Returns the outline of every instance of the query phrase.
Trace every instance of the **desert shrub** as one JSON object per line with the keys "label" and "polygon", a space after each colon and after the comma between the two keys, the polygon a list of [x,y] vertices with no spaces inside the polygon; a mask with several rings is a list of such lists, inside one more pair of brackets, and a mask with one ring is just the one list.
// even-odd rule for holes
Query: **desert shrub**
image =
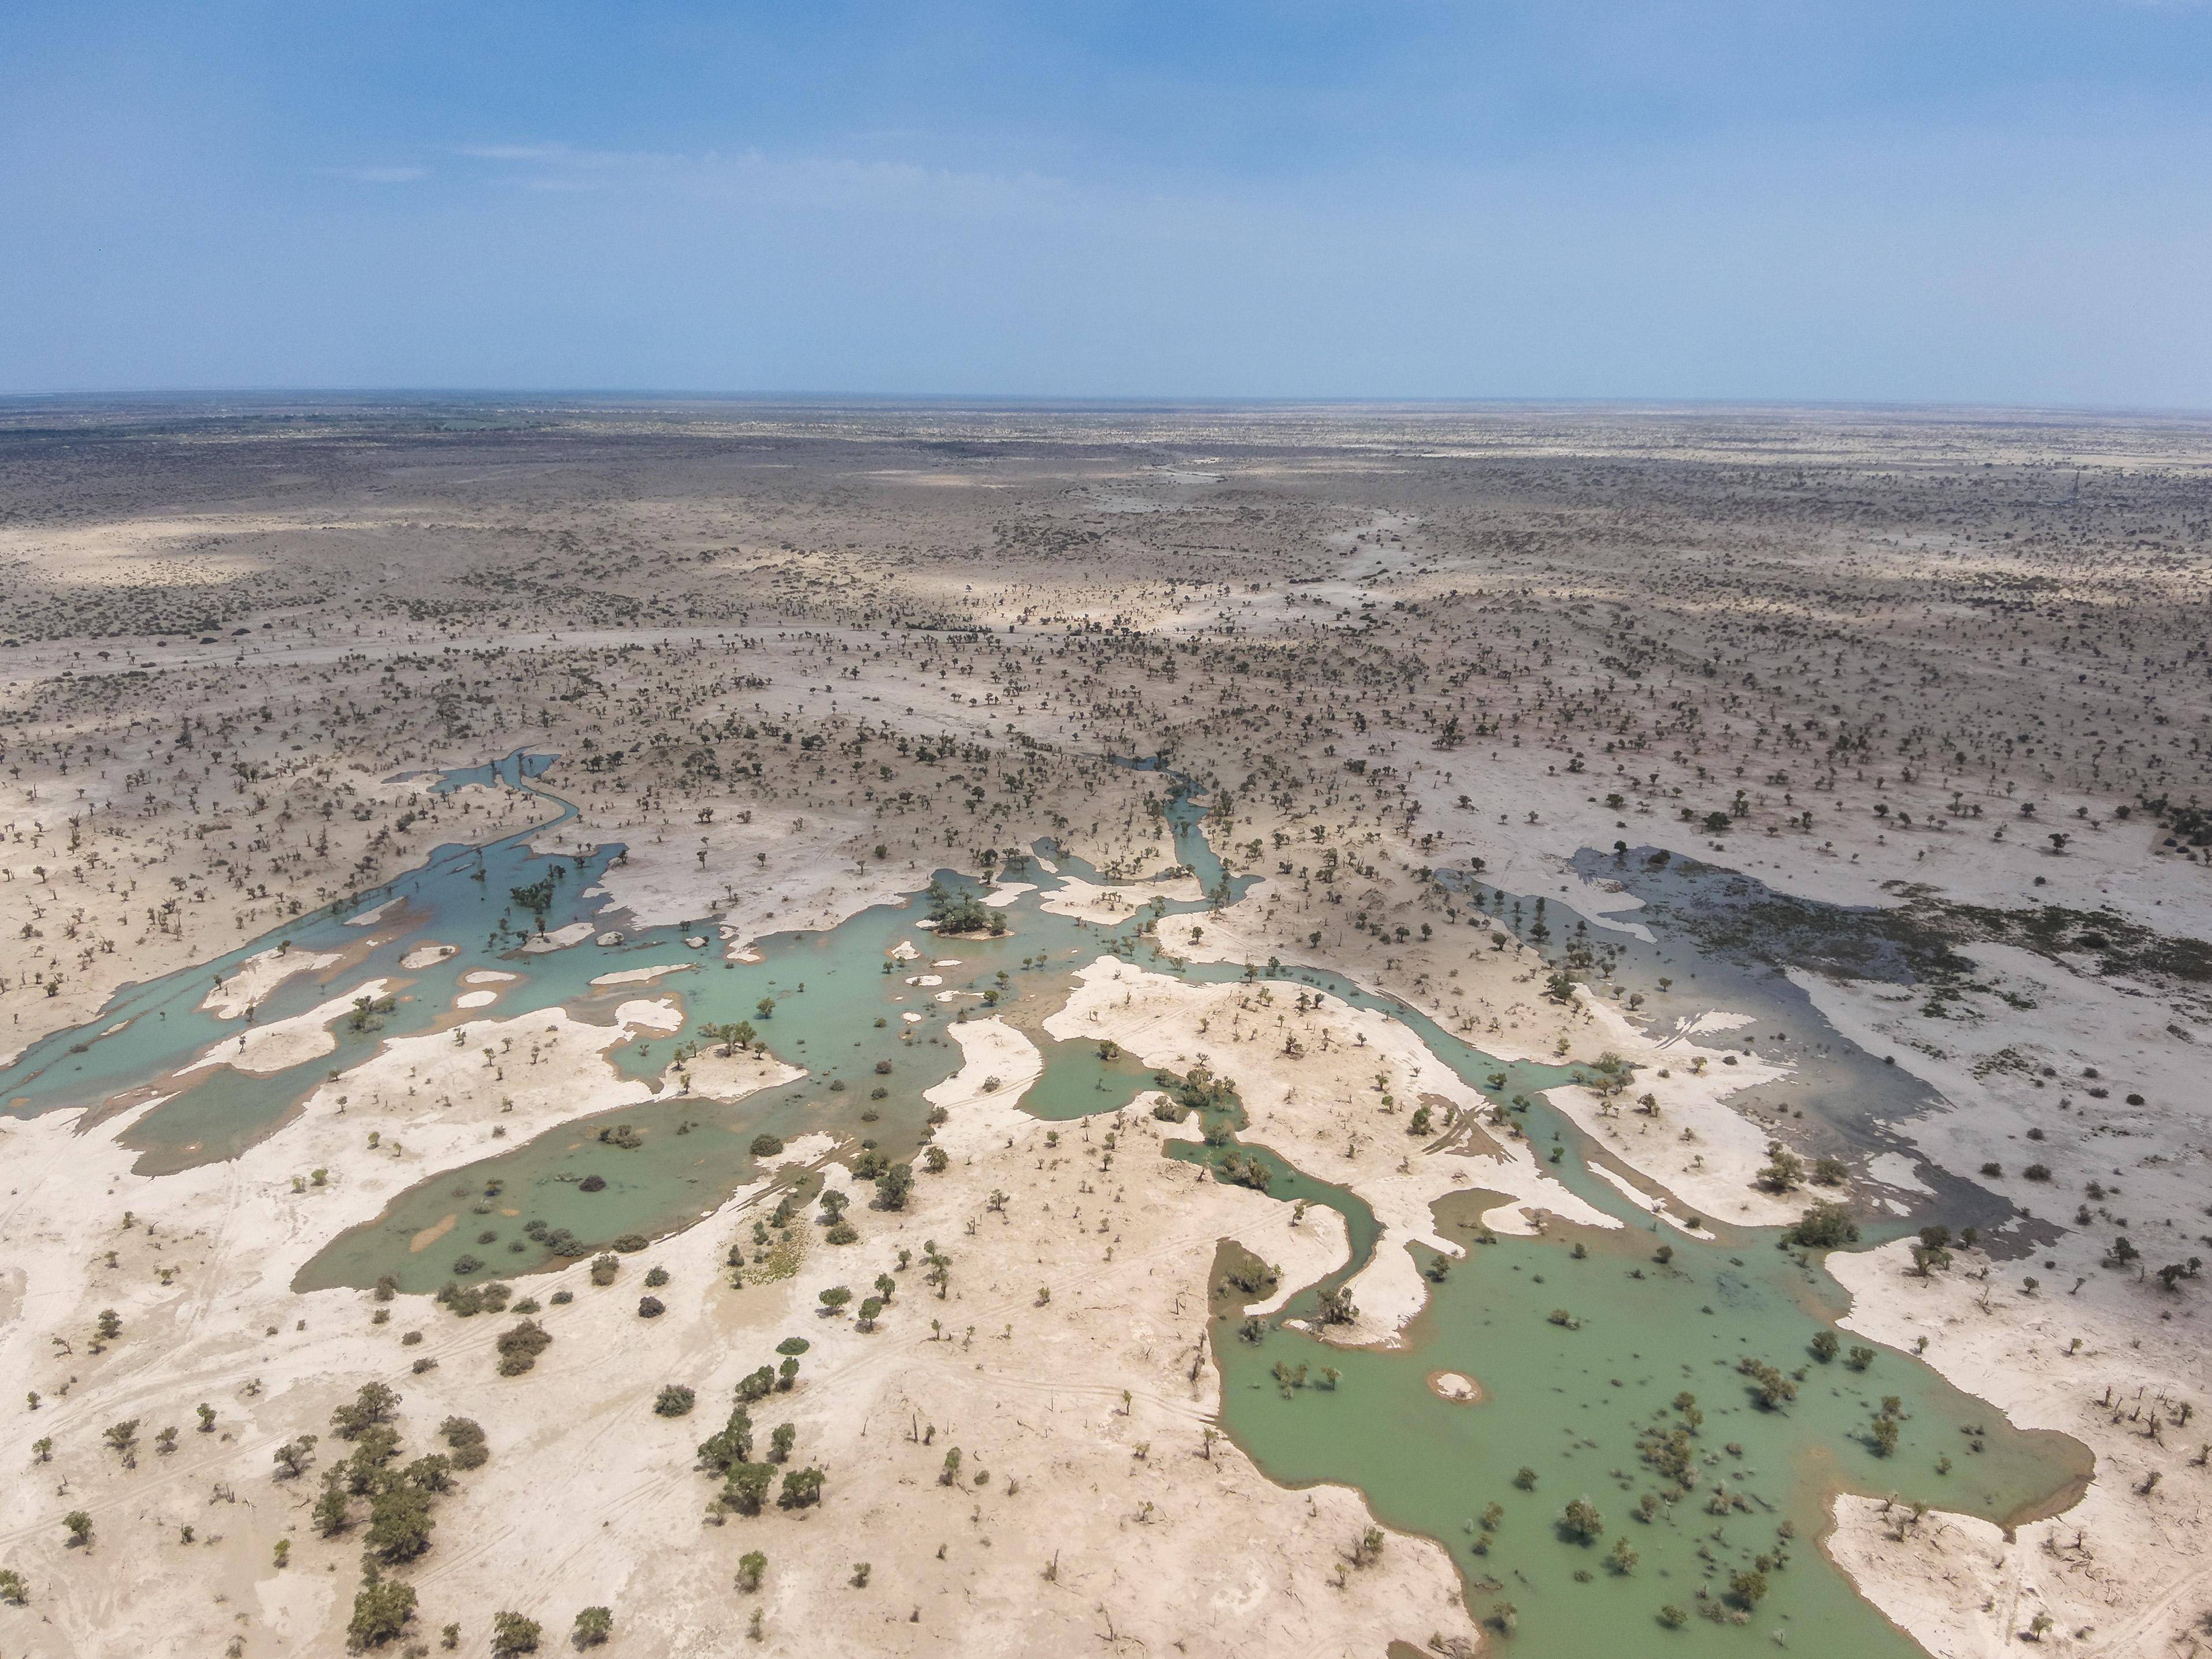
{"label": "desert shrub", "polygon": [[455,1468],[472,1471],[489,1460],[484,1430],[473,1419],[449,1415],[440,1425],[439,1432],[452,1450],[452,1463]]}
{"label": "desert shrub", "polygon": [[499,1375],[515,1376],[529,1371],[537,1358],[552,1342],[552,1337],[540,1323],[526,1319],[497,1338],[496,1347],[500,1355]]}
{"label": "desert shrub", "polygon": [[696,1405],[696,1394],[692,1389],[683,1385],[669,1384],[662,1386],[656,1398],[653,1408],[657,1415],[672,1418],[687,1415]]}

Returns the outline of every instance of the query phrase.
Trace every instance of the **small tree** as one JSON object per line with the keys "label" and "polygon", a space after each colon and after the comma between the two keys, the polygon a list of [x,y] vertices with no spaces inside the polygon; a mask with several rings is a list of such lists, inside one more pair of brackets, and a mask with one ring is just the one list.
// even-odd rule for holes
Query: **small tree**
{"label": "small tree", "polygon": [[853,1299],[853,1293],[848,1287],[839,1285],[824,1289],[818,1293],[817,1300],[827,1311],[833,1315],[839,1314]]}
{"label": "small tree", "polygon": [[1729,1599],[1747,1611],[1753,1609],[1767,1592],[1768,1582],[1765,1571],[1754,1566],[1732,1574],[1729,1583]]}
{"label": "small tree", "polygon": [[317,1436],[304,1434],[277,1447],[273,1455],[278,1480],[295,1478],[308,1467],[313,1448],[317,1443]]}
{"label": "small tree", "polygon": [[750,1416],[742,1405],[733,1408],[724,1427],[699,1444],[697,1452],[700,1466],[714,1472],[724,1474],[749,1459],[754,1437]]}
{"label": "small tree", "polygon": [[511,1656],[537,1651],[542,1632],[538,1622],[518,1613],[502,1610],[495,1615],[491,1652],[500,1659],[510,1659]]}
{"label": "small tree", "polygon": [[735,1589],[748,1594],[757,1592],[760,1587],[768,1563],[765,1554],[757,1550],[745,1553],[740,1559],[735,1578]]}
{"label": "small tree", "polygon": [[398,1565],[419,1557],[428,1550],[434,1525],[429,1494],[419,1485],[404,1481],[394,1484],[374,1498],[365,1547],[383,1565]]}
{"label": "small tree", "polygon": [[443,1494],[453,1490],[453,1459],[442,1454],[428,1454],[413,1460],[402,1472],[402,1478],[423,1492],[433,1494]]}
{"label": "small tree", "polygon": [[765,1463],[741,1462],[732,1467],[726,1476],[724,1499],[741,1514],[750,1516],[760,1513],[774,1485],[775,1471],[771,1465]]}
{"label": "small tree", "polygon": [[85,1510],[72,1510],[64,1516],[63,1523],[65,1528],[68,1545],[71,1547],[84,1547],[89,1544],[93,1536],[94,1526],[92,1517]]}
{"label": "small tree", "polygon": [[1787,1234],[1788,1242],[1807,1249],[1832,1249],[1859,1241],[1860,1230],[1846,1207],[1838,1201],[1819,1200],[1805,1210],[1796,1225]]}
{"label": "small tree", "polygon": [[1802,1160],[1783,1146],[1778,1140],[1768,1145],[1769,1164],[1758,1173],[1757,1184],[1766,1190],[1778,1194],[1786,1194],[1802,1183],[1804,1170]]}
{"label": "small tree", "polygon": [[1568,1503],[1562,1515],[1559,1529],[1569,1540],[1587,1545],[1594,1542],[1605,1530],[1602,1516],[1587,1498],[1579,1498]]}
{"label": "small tree", "polygon": [[602,1605],[584,1608],[577,1614],[572,1640],[578,1648],[592,1647],[602,1644],[609,1639],[613,1628],[613,1617],[610,1609]]}
{"label": "small tree", "polygon": [[416,1611],[416,1594],[410,1585],[377,1577],[368,1577],[356,1596],[353,1614],[348,1627],[348,1645],[356,1650],[380,1646],[401,1635]]}
{"label": "small tree", "polygon": [[400,1395],[382,1382],[372,1382],[362,1385],[354,1401],[334,1409],[331,1419],[332,1429],[342,1439],[356,1440],[367,1428],[389,1421],[400,1402]]}
{"label": "small tree", "polygon": [[350,1516],[343,1471],[337,1468],[325,1471],[323,1486],[310,1514],[322,1537],[333,1537],[344,1531],[350,1523]]}

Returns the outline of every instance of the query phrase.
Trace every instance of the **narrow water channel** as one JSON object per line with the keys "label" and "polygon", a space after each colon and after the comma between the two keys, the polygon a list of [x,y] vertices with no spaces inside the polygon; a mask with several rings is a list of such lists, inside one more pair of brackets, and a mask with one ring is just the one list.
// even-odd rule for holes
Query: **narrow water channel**
{"label": "narrow water channel", "polygon": [[[1817,1358],[1810,1344],[1844,1310],[1832,1280],[1763,1231],[1742,1229],[1706,1243],[1656,1224],[1588,1167],[1592,1148],[1543,1096],[1573,1068],[1496,1060],[1410,1009],[1317,969],[1271,967],[1261,973],[1401,1019],[1465,1080],[1504,1104],[1559,1180],[1626,1225],[1612,1231],[1553,1225],[1541,1238],[1483,1241],[1463,1214],[1447,1219],[1469,1242],[1398,1349],[1341,1350],[1304,1330],[1321,1287],[1307,1286],[1250,1341],[1237,1311],[1216,1320],[1225,1430],[1279,1481],[1356,1485],[1387,1523],[1443,1540],[1468,1579],[1474,1609],[1516,1627],[1518,1650],[1534,1656],[1788,1649],[1818,1656],[1908,1659],[1917,1649],[1858,1596],[1817,1548],[1828,1496],[1840,1487],[2013,1521],[2061,1503],[2087,1474],[2081,1447],[2060,1436],[2023,1433],[1903,1352]],[[392,1038],[559,1006],[600,1020],[631,996],[673,1000],[684,1029],[631,1036],[609,1051],[619,1074],[656,1084],[708,1025],[749,1018],[772,1054],[806,1075],[734,1103],[674,1095],[565,1124],[512,1150],[425,1181],[329,1245],[299,1276],[300,1289],[368,1285],[388,1274],[410,1292],[529,1272],[630,1232],[659,1237],[688,1225],[754,1177],[753,1139],[823,1131],[904,1158],[919,1144],[930,1089],[961,1064],[948,1024],[988,1007],[1033,1035],[1047,1063],[1024,1105],[1055,1121],[1120,1109],[1155,1079],[1144,1066],[1041,1035],[1078,969],[1107,951],[1200,982],[1243,979],[1243,965],[1177,963],[1145,930],[1150,911],[1109,927],[1043,912],[1054,877],[1008,904],[1006,938],[933,939],[916,905],[873,907],[828,932],[771,937],[748,963],[686,944],[712,927],[622,928],[596,884],[621,848],[548,858],[526,844],[571,810],[534,784],[547,759],[520,755],[467,775],[543,795],[549,811],[535,829],[482,847],[441,847],[420,869],[346,908],[307,916],[213,963],[120,993],[93,1023],[35,1044],[0,1076],[0,1103],[15,1115],[82,1106],[91,1121],[162,1097],[127,1133],[149,1175],[234,1156],[279,1124],[318,1085]],[[302,1013],[378,979],[390,1006],[330,1015],[335,1051],[266,1076],[187,1065],[240,1031],[198,1007],[213,980],[279,941],[341,963],[283,982],[255,1013],[258,1024]],[[1176,1158],[1258,1157],[1277,1199],[1328,1205],[1346,1215],[1355,1255],[1330,1286],[1389,1247],[1364,1203],[1224,1129],[1221,1146],[1177,1146]],[[1165,806],[1179,859],[1214,896],[1243,891],[1206,841],[1200,793],[1180,778]],[[1757,1402],[1749,1360],[1796,1381],[1795,1398],[1772,1410]],[[685,970],[612,991],[591,981],[617,969],[684,963]],[[459,1011],[465,975],[505,973],[490,1006]],[[1566,1503],[1591,1504],[1603,1531],[1576,1540],[1559,1525]],[[1443,1399],[1430,1380],[1445,1370],[1475,1379],[1478,1401]],[[592,935],[560,951],[526,950],[539,925]],[[1897,1445],[1878,1449],[1873,1424],[1893,1396]],[[1729,1598],[1735,1574],[1760,1571],[1764,1593]],[[456,949],[427,968],[402,965],[432,942]]]}

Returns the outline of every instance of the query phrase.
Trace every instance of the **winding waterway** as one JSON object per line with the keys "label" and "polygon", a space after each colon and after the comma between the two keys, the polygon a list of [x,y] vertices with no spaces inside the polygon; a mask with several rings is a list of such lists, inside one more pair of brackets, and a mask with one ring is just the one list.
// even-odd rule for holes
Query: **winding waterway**
{"label": "winding waterway", "polygon": [[[875,906],[825,933],[775,935],[747,962],[724,961],[710,922],[635,929],[598,884],[622,848],[544,856],[529,843],[574,814],[534,783],[550,757],[521,756],[428,786],[496,782],[542,795],[550,811],[536,827],[483,847],[446,846],[390,887],[295,922],[213,963],[123,991],[87,1026],[37,1042],[0,1075],[0,1109],[15,1115],[88,1107],[83,1129],[123,1112],[144,1175],[232,1157],[279,1126],[315,1088],[395,1038],[555,1008],[608,1024],[623,1000],[666,998],[684,1018],[678,1032],[631,1031],[607,1051],[618,1074],[659,1088],[659,1097],[574,1121],[401,1193],[381,1216],[336,1238],[300,1274],[299,1289],[368,1285],[387,1274],[410,1292],[531,1272],[628,1233],[665,1236],[712,1212],[757,1174],[753,1138],[823,1131],[904,1158],[921,1139],[929,1090],[962,1063],[949,1024],[988,1005],[1032,1036],[1046,1061],[1024,1105],[1054,1120],[1117,1110],[1155,1081],[1146,1068],[1042,1033],[1078,969],[1108,951],[1196,981],[1273,977],[1401,1019],[1467,1082],[1500,1100],[1565,1185],[1626,1225],[1613,1231],[1552,1224],[1539,1238],[1483,1241],[1469,1209],[1443,1217],[1468,1243],[1399,1348],[1346,1351],[1306,1328],[1320,1287],[1309,1286],[1254,1332],[1234,1310],[1215,1322],[1225,1430],[1277,1480],[1357,1485],[1387,1523],[1443,1540],[1468,1579],[1471,1602],[1532,1656],[1759,1650],[1778,1639],[1799,1654],[1908,1658],[1918,1650],[1862,1599],[1817,1548],[1829,1496],[1840,1487],[2014,1522],[2065,1504],[2087,1473],[2084,1451],[2064,1437],[2019,1432],[1911,1356],[1878,1347],[1863,1369],[1808,1346],[1844,1309],[1832,1279],[1764,1231],[1726,1230],[1709,1242],[1665,1231],[1589,1167],[1600,1154],[1543,1096],[1573,1068],[1496,1060],[1407,1007],[1317,969],[1184,963],[1163,952],[1146,923],[1205,903],[1167,904],[1109,927],[1044,912],[1055,876],[1097,873],[1042,847],[1002,938],[932,939],[913,906]],[[212,981],[278,943],[339,962],[283,981],[253,1012],[257,1025],[311,1012],[374,981],[390,1004],[328,1015],[334,1050],[263,1075],[192,1062],[235,1044],[242,1027],[199,1007]],[[730,1103],[679,1091],[670,1064],[709,1026],[743,1018],[801,1079]],[[1356,1252],[1333,1286],[1388,1243],[1363,1202],[1255,1147],[1271,1168],[1274,1196],[1328,1205],[1346,1214]],[[1199,793],[1180,779],[1165,805],[1181,862],[1217,897],[1243,891],[1205,840]],[[1777,1411],[1756,1402],[1747,1358],[1797,1379],[1796,1398]],[[1594,1504],[1604,1531],[1571,1540],[1558,1524],[1570,1498]],[[1765,1593],[1747,1609],[1729,1600],[1731,1577],[1765,1563]],[[1429,1380],[1444,1370],[1475,1379],[1479,1401],[1443,1399]],[[1875,1418],[1892,1395],[1899,1437],[1886,1455],[1873,1443]],[[676,969],[647,982],[595,987],[602,975],[648,966]],[[1674,1451],[1665,1436],[1690,1424],[1683,1394],[1703,1419]],[[1176,1146],[1176,1157],[1217,1159],[1227,1146]],[[1673,1605],[1688,1622],[1670,1633],[1661,1610]],[[550,951],[539,932],[583,936]]]}

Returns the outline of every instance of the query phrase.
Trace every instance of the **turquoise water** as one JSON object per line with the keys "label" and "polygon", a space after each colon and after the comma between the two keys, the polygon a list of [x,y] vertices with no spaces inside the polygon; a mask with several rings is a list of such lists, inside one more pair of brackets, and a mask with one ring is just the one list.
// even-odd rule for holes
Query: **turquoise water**
{"label": "turquoise water", "polygon": [[[1762,1651],[1778,1634],[1792,1651],[1827,1656],[1909,1656],[1917,1651],[1817,1551],[1829,1494],[1839,1487],[2014,1522],[2058,1506],[2087,1470],[2081,1448],[2063,1436],[2022,1432],[1907,1355],[1881,1348],[1864,1371],[1813,1357],[1809,1340],[1842,1310],[1826,1277],[1762,1243],[1698,1245],[1668,1231],[1674,1260],[1657,1264],[1658,1234],[1554,1227],[1545,1239],[1470,1245],[1399,1351],[1344,1351],[1276,1325],[1255,1346],[1239,1338],[1236,1314],[1215,1320],[1213,1349],[1224,1371],[1224,1426],[1274,1478],[1293,1486],[1328,1480],[1358,1486],[1386,1523],[1443,1540],[1468,1578],[1478,1616],[1515,1608],[1518,1649],[1546,1654]],[[1643,1460],[1639,1435],[1685,1422],[1672,1403],[1686,1390],[1705,1415],[1693,1439],[1687,1492]],[[1747,1357],[1804,1378],[1780,1411],[1763,1409],[1737,1364]],[[1766,1556],[1768,1590],[1741,1627],[1702,1616],[1729,1613],[1729,1582]],[[1606,1529],[1593,1545],[1559,1532],[1565,1504],[1579,1498],[1595,1504]],[[1891,1395],[1905,1413],[1897,1450],[1881,1456],[1870,1437],[1875,1413]],[[1480,1403],[1449,1402],[1427,1386],[1438,1370],[1477,1378]],[[1307,1369],[1307,1387],[1279,1387],[1277,1365]],[[1637,1557],[1625,1573],[1609,1558],[1624,1537]],[[1660,1623],[1670,1603],[1689,1616],[1679,1632]],[[1324,1365],[1343,1373],[1333,1391],[1314,1386]],[[1638,1504],[1662,1492],[1676,1495],[1639,1519]],[[1493,1534],[1480,1525],[1492,1503],[1504,1511]],[[1516,1484],[1522,1468],[1534,1472],[1534,1490]]]}
{"label": "turquoise water", "polygon": [[[1587,1167],[1591,1148],[1541,1097],[1574,1068],[1497,1061],[1411,1010],[1319,969],[1267,968],[1259,977],[1322,990],[1404,1021],[1467,1081],[1504,1103],[1560,1180],[1627,1227],[1618,1233],[1556,1227],[1546,1238],[1469,1244],[1400,1350],[1340,1351],[1281,1322],[1312,1315],[1321,1286],[1304,1287],[1251,1344],[1233,1313],[1216,1322],[1226,1430],[1278,1480],[1356,1484],[1390,1524],[1437,1537],[1454,1551],[1479,1613],[1514,1605],[1519,1646],[1534,1655],[1737,1650],[1783,1635],[1794,1650],[1829,1656],[1913,1653],[1814,1548],[1826,1494],[1839,1486],[2008,1518],[2052,1502],[2084,1473],[2079,1447],[2057,1437],[2020,1434],[1912,1358],[1884,1349],[1864,1372],[1813,1358],[1806,1345],[1841,1309],[1832,1281],[1753,1230],[1703,1243],[1669,1232],[1664,1267],[1651,1220]],[[462,974],[486,965],[516,973],[489,1015],[502,1019],[553,1006],[610,1023],[621,1000],[672,996],[685,1016],[683,1031],[634,1036],[609,1052],[621,1075],[654,1081],[708,1024],[749,1018],[773,1054],[808,1075],[731,1105],[684,1097],[573,1122],[403,1193],[382,1216],[337,1238],[300,1274],[299,1286],[365,1285],[390,1273],[410,1291],[529,1272],[562,1259],[539,1236],[564,1228],[584,1247],[680,1230],[753,1177],[751,1137],[823,1129],[908,1158],[924,1132],[925,1092],[961,1063],[946,1025],[987,1002],[1039,1042],[1046,1064],[1024,1106],[1054,1121],[1119,1109],[1156,1079],[1146,1067],[1042,1036],[1041,1022],[1065,1001],[1072,970],[1106,951],[1198,982],[1242,980],[1255,969],[1163,957],[1136,917],[1110,928],[1044,914],[1034,892],[1012,904],[1006,938],[933,942],[909,906],[874,907],[828,932],[766,939],[757,963],[729,963],[681,944],[691,927],[626,931],[621,945],[521,953],[533,917],[512,892],[550,879],[544,925],[624,923],[587,892],[620,848],[550,859],[526,851],[529,831],[480,848],[441,847],[421,869],[343,908],[305,917],[210,964],[123,992],[85,1029],[44,1040],[0,1075],[0,1101],[16,1115],[77,1105],[110,1112],[175,1090],[129,1131],[147,1174],[229,1157],[268,1133],[331,1072],[358,1062],[385,1038],[451,1025]],[[257,1013],[263,1022],[309,1009],[368,977],[385,977],[397,1000],[374,1030],[333,1020],[337,1052],[270,1077],[176,1070],[240,1028],[198,1011],[210,979],[283,937],[296,950],[346,952],[340,968],[284,983]],[[1324,1284],[1347,1279],[1376,1247],[1379,1230],[1364,1202],[1236,1136],[1229,1113],[1223,1145],[1173,1147],[1179,1159],[1260,1158],[1275,1198],[1327,1205],[1346,1215],[1355,1259]],[[1686,1389],[1706,1416],[1692,1445],[1692,1489],[1635,1520],[1634,1505],[1663,1484],[1638,1453],[1640,1431],[1680,1419],[1670,1402]],[[1206,841],[1200,794],[1179,779],[1165,807],[1179,859],[1215,895],[1243,890]],[[1768,1590],[1741,1626],[1707,1620],[1700,1607],[1724,1608],[1729,1575],[1768,1556]],[[539,794],[550,826],[571,811],[536,783],[550,758],[520,755],[465,775]],[[1746,1355],[1805,1377],[1782,1412],[1754,1405],[1736,1363]],[[678,961],[696,966],[647,986],[594,990],[590,979],[623,967]],[[1594,1547],[1557,1533],[1560,1506],[1587,1495],[1607,1527]],[[1897,1452],[1878,1457],[1868,1435],[1883,1395],[1905,1413]],[[1481,1404],[1445,1402],[1426,1383],[1439,1368],[1477,1377]],[[428,940],[460,947],[433,969],[401,970],[406,952]],[[398,901],[373,929],[347,926],[347,917],[387,899]],[[1485,1554],[1474,1521],[1494,1501],[1504,1513]],[[1626,1573],[1607,1564],[1619,1537],[1638,1553]],[[1668,1601],[1690,1615],[1679,1632],[1656,1622]],[[1275,1366],[1306,1369],[1307,1386],[1279,1386]],[[889,953],[910,939],[924,957],[900,964]],[[1729,1493],[1726,1515],[1706,1513],[1717,1483]],[[908,986],[915,972],[940,973],[942,987]]]}

